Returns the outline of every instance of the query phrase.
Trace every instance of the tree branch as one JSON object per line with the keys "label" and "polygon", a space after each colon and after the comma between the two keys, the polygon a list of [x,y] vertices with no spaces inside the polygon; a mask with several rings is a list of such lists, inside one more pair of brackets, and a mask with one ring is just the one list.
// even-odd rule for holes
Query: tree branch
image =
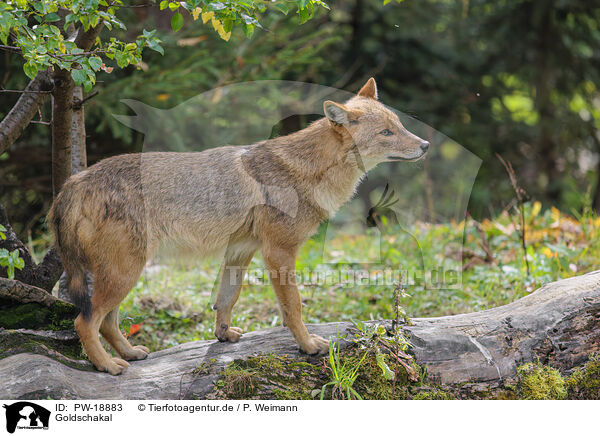
{"label": "tree branch", "polygon": [[27,86],[15,105],[0,123],[0,154],[7,150],[20,136],[36,114],[38,107],[48,98],[48,93],[42,91],[50,91],[53,86],[48,71],[38,72],[36,77]]}
{"label": "tree branch", "polygon": [[103,23],[99,23],[96,27],[90,28],[86,31],[79,30],[75,40],[75,44],[80,48],[86,51],[90,50],[103,27]]}

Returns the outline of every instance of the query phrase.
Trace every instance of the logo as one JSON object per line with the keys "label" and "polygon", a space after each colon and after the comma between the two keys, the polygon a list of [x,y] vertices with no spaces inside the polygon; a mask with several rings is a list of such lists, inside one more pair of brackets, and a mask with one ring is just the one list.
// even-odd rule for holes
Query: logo
{"label": "logo", "polygon": [[48,429],[50,416],[51,412],[43,407],[33,403],[24,401],[2,406],[6,409],[6,428],[9,433],[14,433],[16,429]]}

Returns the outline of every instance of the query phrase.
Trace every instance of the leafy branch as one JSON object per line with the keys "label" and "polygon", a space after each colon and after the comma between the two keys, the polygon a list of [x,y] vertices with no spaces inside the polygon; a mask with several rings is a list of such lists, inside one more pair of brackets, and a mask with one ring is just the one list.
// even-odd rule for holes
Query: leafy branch
{"label": "leafy branch", "polygon": [[[126,26],[117,16],[118,9],[130,7],[121,0],[43,0],[39,1],[25,0],[0,1],[0,49],[18,53],[24,58],[23,69],[26,75],[33,80],[37,73],[51,67],[69,71],[75,84],[89,91],[96,82],[96,73],[111,61],[121,69],[130,65],[141,66],[142,53],[145,48],[164,54],[160,39],[156,35],[156,30],[145,30],[132,41],[128,42],[112,37],[106,41],[97,37],[88,51],[77,44],[76,36],[93,28],[105,27],[109,30],[115,28],[126,30]],[[184,26],[184,12],[195,21],[201,17],[204,24],[209,22],[222,39],[228,41],[234,26],[241,26],[246,36],[250,37],[256,27],[261,28],[257,15],[266,11],[269,4],[281,13],[287,14],[292,4],[296,5],[302,23],[312,18],[317,7],[329,8],[326,4],[319,0],[280,1],[276,2],[235,0],[226,2],[199,0],[181,2],[164,0],[159,3],[160,9],[175,12],[171,20],[171,26],[176,33]]]}

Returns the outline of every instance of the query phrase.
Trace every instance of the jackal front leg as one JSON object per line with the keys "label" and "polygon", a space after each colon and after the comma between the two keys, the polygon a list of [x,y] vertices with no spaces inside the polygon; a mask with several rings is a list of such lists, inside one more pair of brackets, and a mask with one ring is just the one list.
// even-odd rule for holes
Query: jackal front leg
{"label": "jackal front leg", "polygon": [[296,249],[283,248],[266,244],[263,248],[263,254],[265,262],[269,271],[271,281],[280,305],[281,311],[285,324],[290,330],[302,350],[308,354],[314,354],[327,351],[329,347],[329,341],[315,334],[309,334],[307,329],[302,320],[302,311],[301,298],[297,288],[295,264]]}
{"label": "jackal front leg", "polygon": [[216,310],[215,330],[215,334],[219,341],[237,342],[242,334],[241,328],[231,326],[232,314],[232,310],[239,296],[247,268],[255,252],[236,252],[228,247],[221,269],[219,288],[215,303],[212,308]]}

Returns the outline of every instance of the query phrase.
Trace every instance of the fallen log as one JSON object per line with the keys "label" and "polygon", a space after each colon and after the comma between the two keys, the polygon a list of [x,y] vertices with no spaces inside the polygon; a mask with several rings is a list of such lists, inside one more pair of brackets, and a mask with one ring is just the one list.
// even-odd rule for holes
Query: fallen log
{"label": "fallen log", "polygon": [[[513,380],[518,366],[537,359],[566,373],[585,362],[590,354],[600,350],[600,270],[592,273],[547,284],[526,297],[507,305],[479,312],[445,317],[412,319],[410,325],[403,326],[412,343],[411,352],[420,366],[426,367],[428,378],[442,387],[471,391],[482,391],[504,386]],[[133,363],[126,373],[117,377],[95,371],[87,361],[67,356],[62,358],[41,348],[14,354],[2,349],[3,337],[20,335],[21,341],[44,342],[46,334],[30,330],[0,330],[0,355],[9,356],[0,360],[0,397],[15,399],[65,398],[70,399],[165,399],[206,398],[214,390],[219,371],[235,360],[243,360],[257,354],[273,353],[301,359],[297,346],[287,328],[279,327],[245,334],[239,342],[234,344],[211,341],[198,341],[151,353],[146,360]],[[310,332],[326,337],[347,334],[352,323],[331,323],[307,326]],[[211,366],[212,371],[197,371],[204,366]],[[347,342],[339,340],[340,346],[348,346]],[[55,333],[51,340],[60,340]],[[74,341],[72,334],[65,341]]]}

